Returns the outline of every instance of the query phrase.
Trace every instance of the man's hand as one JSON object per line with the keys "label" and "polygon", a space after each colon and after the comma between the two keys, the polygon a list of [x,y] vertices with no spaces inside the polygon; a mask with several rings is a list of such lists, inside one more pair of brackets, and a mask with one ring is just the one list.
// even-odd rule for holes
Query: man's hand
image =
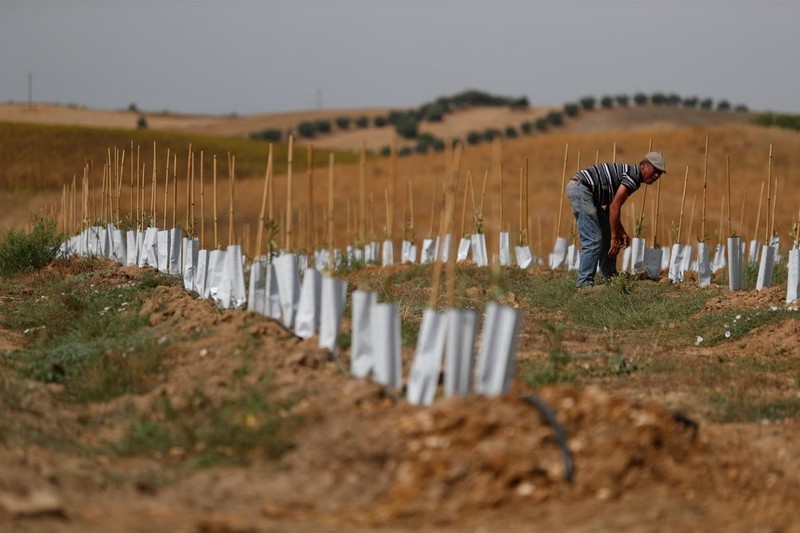
{"label": "man's hand", "polygon": [[616,257],[622,249],[630,245],[630,238],[624,230],[620,235],[612,235],[610,248],[608,254],[609,257]]}

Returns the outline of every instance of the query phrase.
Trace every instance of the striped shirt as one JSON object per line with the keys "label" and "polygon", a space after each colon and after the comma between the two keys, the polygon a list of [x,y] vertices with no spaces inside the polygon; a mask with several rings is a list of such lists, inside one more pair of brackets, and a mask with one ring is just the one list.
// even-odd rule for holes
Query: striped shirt
{"label": "striped shirt", "polygon": [[632,165],[616,163],[604,163],[592,166],[580,171],[575,175],[580,178],[580,182],[592,191],[595,205],[602,206],[610,204],[620,185],[627,187],[632,194],[640,187],[642,179],[639,165]]}

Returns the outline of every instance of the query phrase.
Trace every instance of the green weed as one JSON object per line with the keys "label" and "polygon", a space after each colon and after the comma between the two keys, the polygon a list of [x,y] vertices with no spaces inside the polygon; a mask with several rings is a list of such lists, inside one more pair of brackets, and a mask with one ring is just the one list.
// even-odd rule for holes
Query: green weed
{"label": "green weed", "polygon": [[0,276],[10,276],[24,272],[40,269],[54,260],[58,253],[59,247],[64,237],[58,233],[55,220],[38,218],[33,221],[31,232],[18,231],[13,228],[8,229],[0,242]]}

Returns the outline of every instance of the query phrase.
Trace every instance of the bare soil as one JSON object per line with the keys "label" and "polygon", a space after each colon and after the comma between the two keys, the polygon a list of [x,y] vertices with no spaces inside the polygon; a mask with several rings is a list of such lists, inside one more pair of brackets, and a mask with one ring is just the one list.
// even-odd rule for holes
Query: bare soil
{"label": "bare soil", "polygon": [[[90,447],[119,436],[123,429],[112,415],[128,405],[137,413],[152,413],[155,403],[167,397],[174,406],[184,405],[199,386],[211,401],[224,401],[224,392],[239,364],[237,349],[245,340],[257,344],[251,377],[271,376],[270,401],[299,398],[285,414],[303,420],[293,437],[294,447],[278,461],[255,458],[246,466],[219,466],[193,471],[159,483],[191,449],[130,459],[49,444],[0,447],[0,529],[18,531],[239,531],[498,530],[672,530],[789,531],[798,528],[797,510],[800,497],[800,422],[791,418],[780,422],[715,424],[696,410],[679,412],[707,392],[701,385],[669,373],[646,373],[597,381],[587,386],[549,386],[533,391],[518,379],[508,396],[440,399],[431,407],[409,406],[398,392],[348,376],[349,351],[335,361],[316,347],[316,337],[302,342],[275,321],[244,311],[221,311],[176,287],[161,287],[156,298],[141,308],[153,326],[168,327],[172,339],[163,370],[147,393],[94,405],[58,401],[58,386],[29,381],[14,385],[4,369],[2,409],[11,401],[22,403],[15,420]],[[690,367],[705,358],[746,356],[765,359],[778,344],[793,357],[800,356],[798,321],[791,320],[752,331],[736,347],[656,348],[640,339],[624,340],[626,353],[650,350],[652,358]],[[565,431],[574,466],[572,483],[552,426],[539,411],[520,397],[534,393],[552,408]],[[112,270],[88,281],[98,286],[121,284],[143,273],[139,269],[108,266]],[[547,350],[546,339],[526,332],[517,358],[537,358]],[[566,332],[565,341],[574,352],[595,351],[603,340]],[[0,329],[0,349],[8,350],[26,343],[25,335]],[[797,394],[797,385],[781,386],[776,381],[764,385],[776,395]],[[736,294],[709,301],[709,310],[749,296]],[[778,291],[765,291],[757,304],[769,306],[778,298]],[[413,354],[408,346],[403,354],[406,371]]]}

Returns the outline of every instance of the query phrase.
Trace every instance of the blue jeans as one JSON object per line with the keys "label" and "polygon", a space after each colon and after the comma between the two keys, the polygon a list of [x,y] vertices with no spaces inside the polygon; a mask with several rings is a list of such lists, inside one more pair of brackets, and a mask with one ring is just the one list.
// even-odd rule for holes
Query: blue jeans
{"label": "blue jeans", "polygon": [[595,205],[592,192],[585,186],[578,182],[570,181],[566,188],[566,195],[569,201],[576,220],[577,228],[582,247],[577,282],[577,286],[593,285],[595,276],[599,265],[601,274],[605,277],[612,277],[616,275],[616,258],[608,257],[611,239],[608,211]]}

